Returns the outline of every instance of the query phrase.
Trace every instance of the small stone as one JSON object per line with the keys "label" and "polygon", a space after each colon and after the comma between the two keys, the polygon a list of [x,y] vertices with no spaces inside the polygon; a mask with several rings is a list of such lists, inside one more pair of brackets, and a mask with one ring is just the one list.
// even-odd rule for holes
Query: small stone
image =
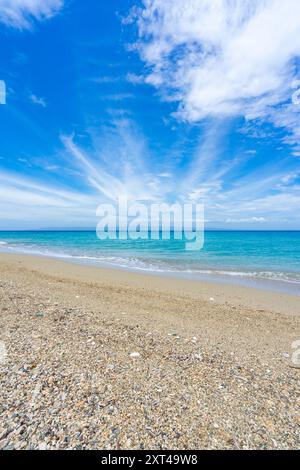
{"label": "small stone", "polygon": [[131,354],[130,352],[130,357],[133,358],[139,358],[140,357],[140,353],[136,352],[132,352]]}
{"label": "small stone", "polygon": [[194,355],[194,359],[201,361],[203,360],[203,357],[201,353],[197,353],[195,354]]}
{"label": "small stone", "polygon": [[38,446],[38,450],[47,450],[47,444],[45,443],[40,443]]}

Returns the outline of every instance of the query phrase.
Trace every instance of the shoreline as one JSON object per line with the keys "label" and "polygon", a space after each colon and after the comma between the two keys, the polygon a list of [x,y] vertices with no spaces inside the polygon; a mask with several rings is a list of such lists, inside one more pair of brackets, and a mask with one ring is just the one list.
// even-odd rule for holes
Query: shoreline
{"label": "shoreline", "polygon": [[231,303],[235,305],[264,310],[268,310],[287,315],[300,315],[300,296],[283,292],[231,283],[187,278],[175,275],[130,270],[125,268],[96,266],[77,262],[40,255],[9,253],[0,253],[0,262],[4,262],[22,264],[31,268],[40,269],[51,275],[55,275],[62,270],[71,279],[91,281],[95,282],[116,281],[122,283],[126,282],[137,287],[150,287],[154,289],[161,289],[169,293],[187,295],[204,300],[214,299],[218,304]]}
{"label": "shoreline", "polygon": [[[101,269],[110,269],[138,273],[143,273],[155,276],[174,278],[252,288],[260,290],[300,296],[300,281],[299,264],[297,264],[297,247],[300,240],[296,236],[296,255],[290,259],[291,249],[283,251],[283,260],[277,263],[275,255],[272,263],[264,260],[264,256],[260,261],[259,255],[252,257],[255,250],[255,243],[263,245],[262,249],[263,253],[270,249],[270,242],[266,244],[265,231],[262,240],[250,239],[250,262],[245,257],[245,248],[240,254],[236,245],[237,258],[222,261],[221,255],[214,260],[204,253],[204,258],[194,263],[191,259],[175,255],[166,248],[167,257],[158,255],[154,249],[152,257],[151,251],[147,255],[142,252],[129,252],[120,250],[112,251],[107,246],[107,251],[87,250],[81,248],[77,250],[75,241],[64,231],[54,233],[62,233],[66,238],[57,235],[52,246],[47,237],[52,235],[49,231],[41,232],[29,231],[30,236],[24,235],[23,246],[16,232],[12,232],[11,238],[7,239],[2,231],[3,238],[0,242],[0,253],[34,256],[41,256],[46,258],[59,260],[71,263],[97,267]],[[95,232],[77,232],[82,235],[86,233],[91,234],[90,238],[84,239],[84,246],[88,247],[90,242],[93,248]],[[233,231],[232,242],[237,244],[236,235],[243,232]],[[224,249],[228,251],[228,241],[225,237],[224,244]],[[46,236],[41,236],[40,243],[38,233],[46,233]],[[278,239],[278,246],[287,240]],[[213,237],[211,241],[212,245],[217,242]],[[293,247],[293,240],[287,245]],[[275,231],[276,237],[282,232]],[[81,241],[81,235],[77,239]],[[35,238],[37,234],[37,245]],[[285,231],[281,233],[290,233]]]}
{"label": "shoreline", "polygon": [[292,363],[293,345],[300,337],[299,298],[281,294],[267,293],[252,289],[153,276],[72,264],[46,258],[15,255],[0,255],[0,344],[2,352],[0,356],[0,449],[151,449],[155,450],[216,449],[298,449],[300,443],[298,404],[299,396],[299,371]]}

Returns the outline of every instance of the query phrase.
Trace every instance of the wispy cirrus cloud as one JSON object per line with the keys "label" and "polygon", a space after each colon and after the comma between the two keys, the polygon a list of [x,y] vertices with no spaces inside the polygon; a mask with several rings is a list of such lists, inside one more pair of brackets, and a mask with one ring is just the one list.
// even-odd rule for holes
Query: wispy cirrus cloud
{"label": "wispy cirrus cloud", "polygon": [[52,184],[40,181],[36,178],[20,175],[12,172],[0,170],[0,229],[12,229],[37,228],[77,226],[83,225],[92,227],[95,223],[95,208],[97,204],[97,199],[95,196],[82,194],[82,191],[77,191],[72,188],[66,188],[60,183]]}
{"label": "wispy cirrus cloud", "polygon": [[115,200],[119,196],[125,193],[125,189],[121,182],[116,178],[112,176],[89,158],[86,154],[74,141],[74,136],[62,136],[61,139],[67,151],[75,158],[81,169],[84,177],[93,188],[110,200]]}
{"label": "wispy cirrus cloud", "polygon": [[64,0],[0,0],[0,22],[4,23],[5,25],[19,29],[30,29],[34,21],[40,21],[51,18],[61,10],[64,4]]}
{"label": "wispy cirrus cloud", "polygon": [[62,136],[61,139],[68,154],[73,157],[72,165],[79,168],[83,179],[99,196],[114,202],[120,197],[137,200],[156,200],[169,190],[165,184],[165,178],[157,175],[147,144],[143,136],[138,131],[134,123],[127,119],[116,119],[103,128],[102,132],[89,130],[92,143],[88,150],[84,150],[76,140],[75,136]]}
{"label": "wispy cirrus cloud", "polygon": [[284,127],[299,143],[300,137],[300,106],[291,106],[293,90],[292,85],[298,73],[297,61],[300,56],[300,1],[294,0],[214,0],[143,0],[143,7],[132,11],[131,20],[137,22],[139,38],[136,47],[147,66],[146,82],[160,89],[165,97],[179,101],[178,115],[192,123],[210,117],[242,116],[249,120],[266,120],[279,127]]}

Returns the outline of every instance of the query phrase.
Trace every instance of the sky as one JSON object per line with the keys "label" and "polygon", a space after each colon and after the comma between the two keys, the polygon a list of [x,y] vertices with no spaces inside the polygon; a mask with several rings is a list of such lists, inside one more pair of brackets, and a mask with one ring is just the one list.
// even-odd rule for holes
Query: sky
{"label": "sky", "polygon": [[173,203],[199,202],[205,205],[206,228],[260,230],[298,230],[300,224],[300,0],[158,0],[43,0],[0,0],[0,79],[6,83],[6,104],[0,104],[0,229],[94,228],[97,222],[96,209],[100,203],[115,203],[118,197],[126,195],[130,200]]}

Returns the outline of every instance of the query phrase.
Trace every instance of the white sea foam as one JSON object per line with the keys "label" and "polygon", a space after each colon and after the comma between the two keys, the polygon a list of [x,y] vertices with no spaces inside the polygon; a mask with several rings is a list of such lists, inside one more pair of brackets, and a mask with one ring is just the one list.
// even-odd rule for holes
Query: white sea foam
{"label": "white sea foam", "polygon": [[0,241],[0,245],[5,245],[5,251],[9,250],[20,253],[36,255],[68,260],[86,264],[106,265],[118,268],[155,273],[180,275],[198,278],[207,276],[212,277],[216,276],[220,278],[233,278],[274,281],[279,281],[296,285],[300,284],[300,273],[273,271],[227,270],[215,268],[202,268],[198,265],[188,266],[186,259],[179,264],[179,260],[151,259],[129,256],[128,257],[108,255],[98,256],[94,256],[86,254],[78,254],[56,251],[43,247],[25,246],[21,244],[15,245]]}

